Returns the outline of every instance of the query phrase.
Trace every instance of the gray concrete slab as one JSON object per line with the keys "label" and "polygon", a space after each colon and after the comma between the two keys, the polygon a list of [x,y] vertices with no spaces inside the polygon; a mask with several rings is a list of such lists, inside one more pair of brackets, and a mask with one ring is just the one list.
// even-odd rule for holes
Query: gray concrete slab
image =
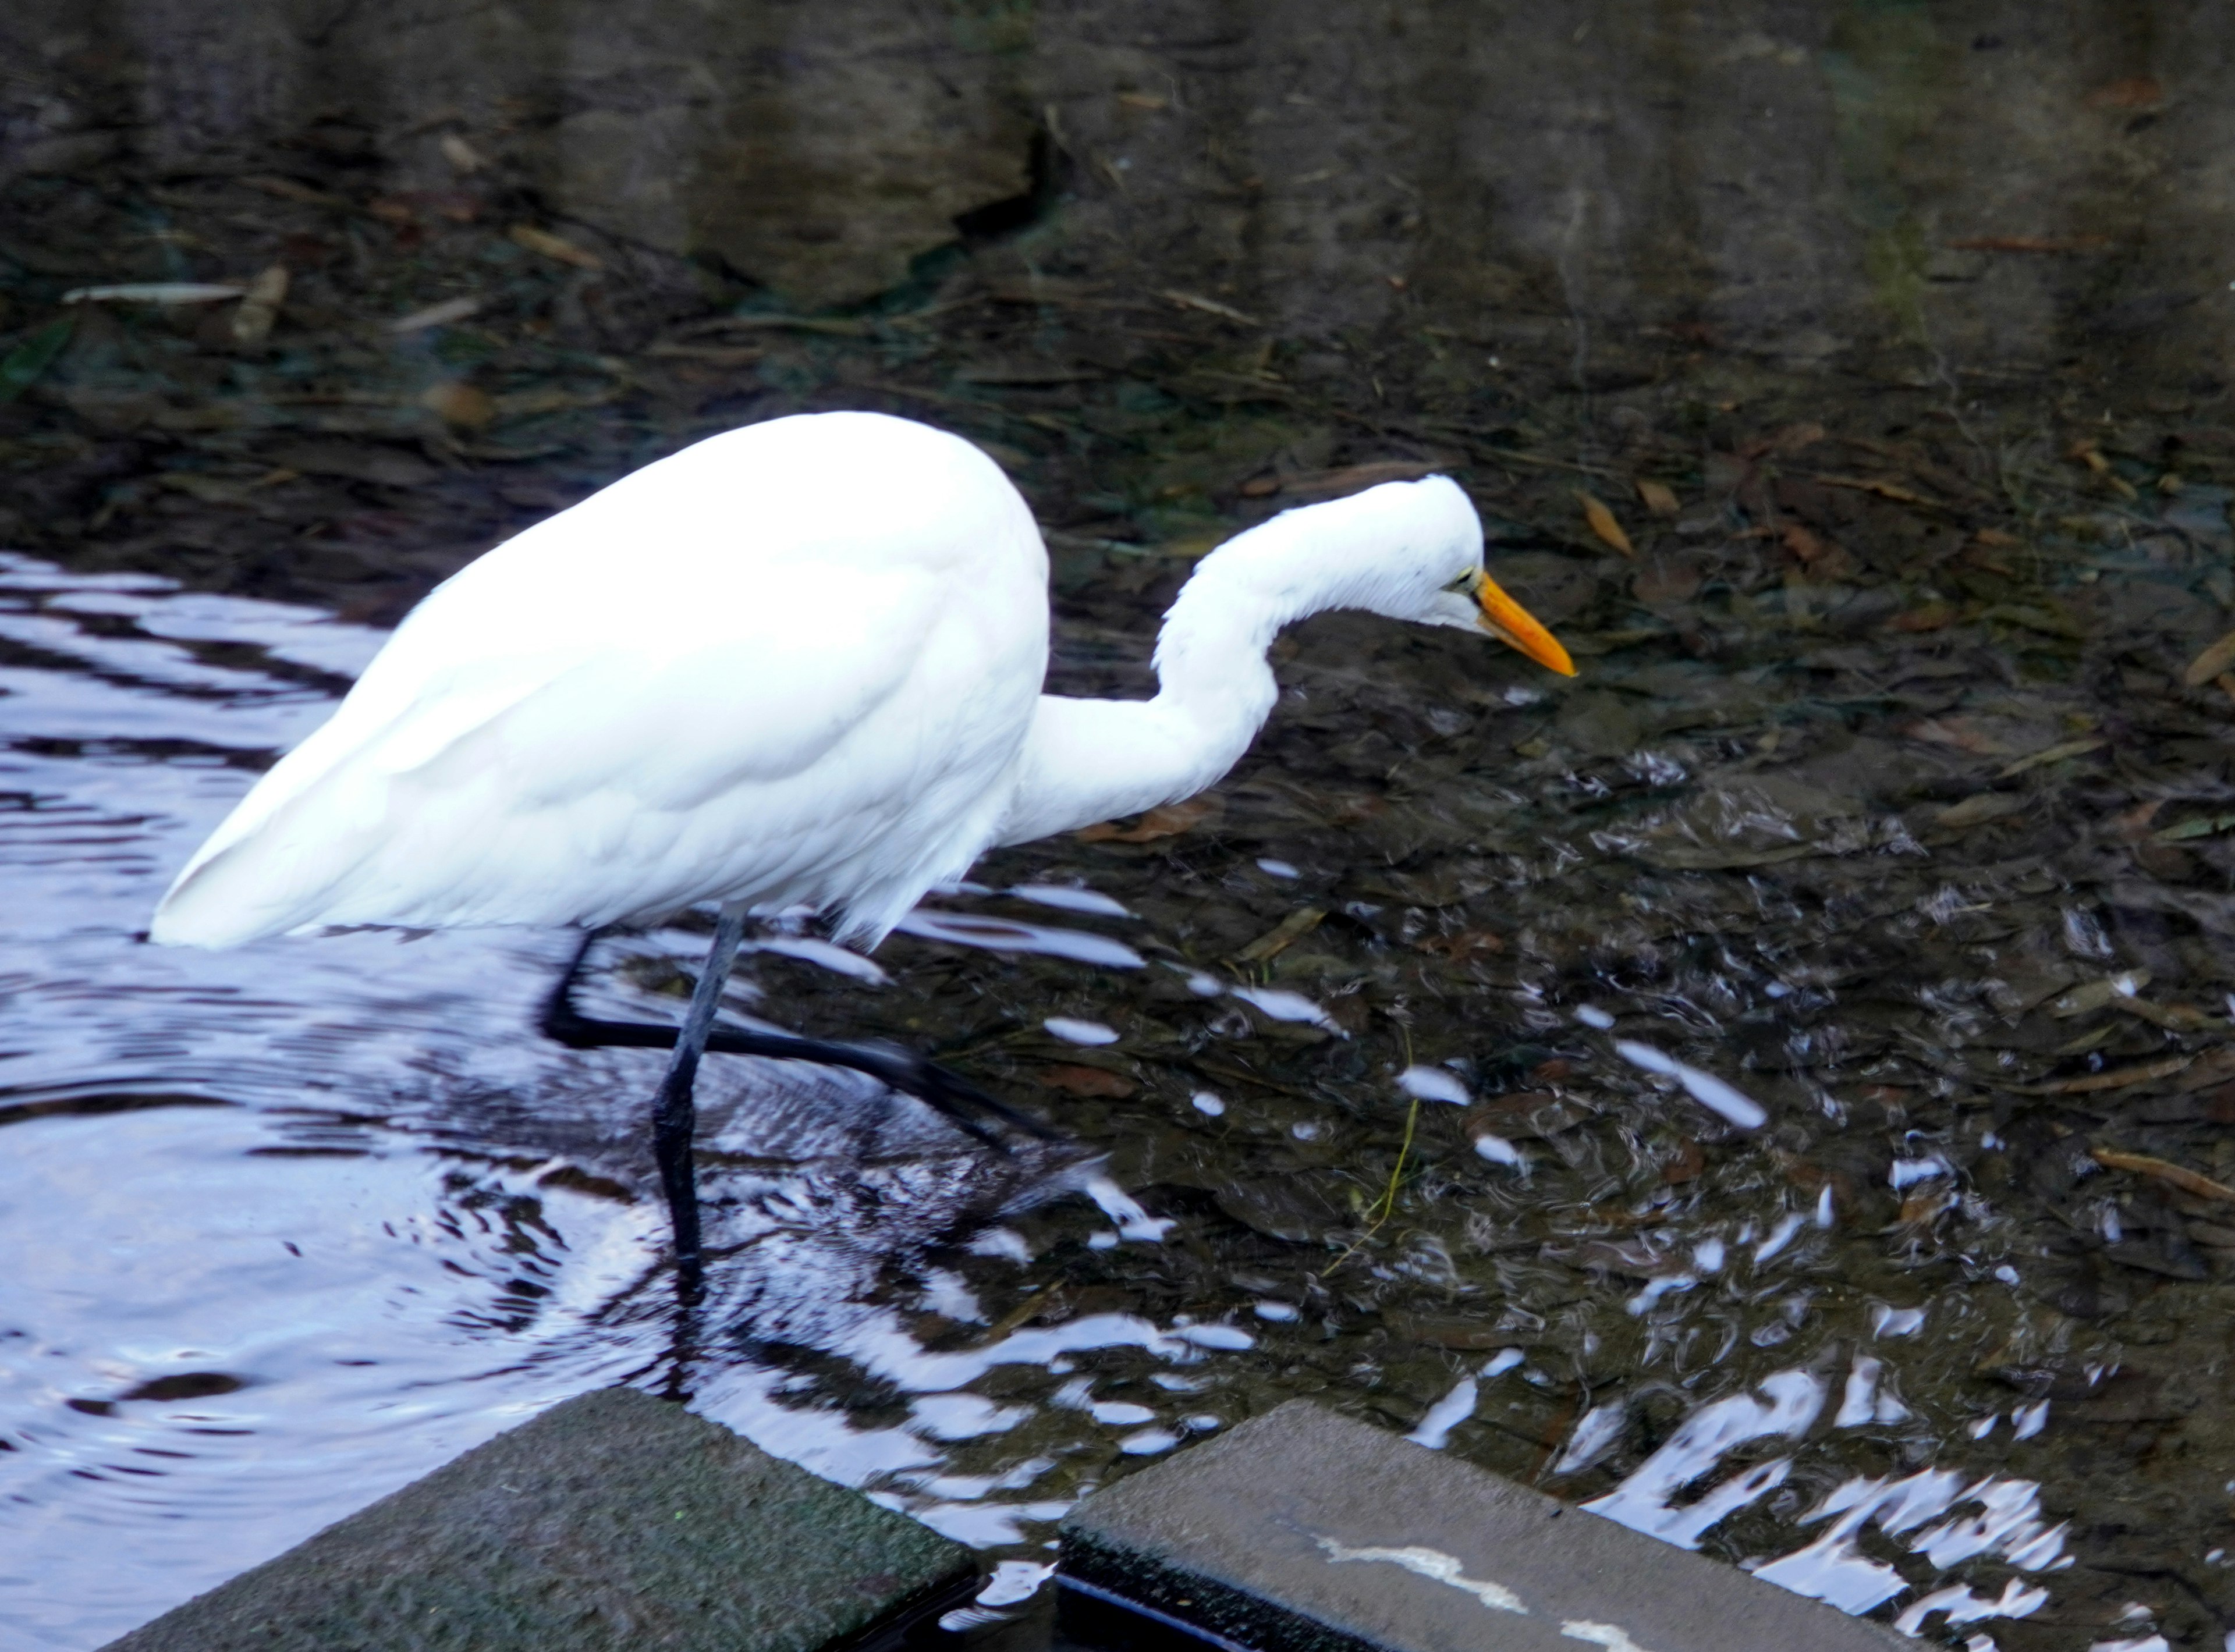
{"label": "gray concrete slab", "polygon": [[579,1396],[501,1435],[258,1567],[112,1642],[108,1652],[813,1652],[829,1647],[885,1647],[973,1592],[979,1571],[972,1551],[901,1516],[763,1452],[728,1430],[635,1390],[615,1388]]}
{"label": "gray concrete slab", "polygon": [[[1063,1524],[1061,1564],[1065,1623],[1073,1637],[1113,1649],[1172,1642],[1171,1626],[1251,1652],[1891,1652],[1915,1642],[1704,1557],[1661,1543],[1471,1465],[1304,1401],[1295,1401],[1087,1498]],[[1117,1601],[1146,1609],[1129,1620]]]}

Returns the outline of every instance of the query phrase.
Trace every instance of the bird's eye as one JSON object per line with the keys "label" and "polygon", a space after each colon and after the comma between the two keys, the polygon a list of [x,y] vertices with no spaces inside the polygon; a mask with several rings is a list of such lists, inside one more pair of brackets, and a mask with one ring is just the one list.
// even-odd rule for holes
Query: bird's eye
{"label": "bird's eye", "polygon": [[1478,576],[1475,571],[1470,570],[1448,583],[1443,589],[1455,593],[1471,593]]}

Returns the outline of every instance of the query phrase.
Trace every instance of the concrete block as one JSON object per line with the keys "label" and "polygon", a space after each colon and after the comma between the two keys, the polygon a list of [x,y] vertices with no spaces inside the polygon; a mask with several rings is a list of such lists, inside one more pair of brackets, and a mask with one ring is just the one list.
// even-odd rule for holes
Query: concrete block
{"label": "concrete block", "polygon": [[1072,1511],[1061,1529],[1061,1615],[1069,1637],[1111,1652],[1173,1645],[1180,1635],[1248,1652],[1891,1652],[1915,1642],[1708,1559],[1652,1539],[1475,1467],[1304,1401],[1294,1401],[1094,1494]]}
{"label": "concrete block", "polygon": [[979,1578],[973,1552],[908,1518],[766,1453],[724,1428],[635,1390],[613,1387],[562,1403],[314,1536],[305,1543],[112,1642],[109,1652],[813,1652],[828,1648],[889,1649],[972,1596]]}

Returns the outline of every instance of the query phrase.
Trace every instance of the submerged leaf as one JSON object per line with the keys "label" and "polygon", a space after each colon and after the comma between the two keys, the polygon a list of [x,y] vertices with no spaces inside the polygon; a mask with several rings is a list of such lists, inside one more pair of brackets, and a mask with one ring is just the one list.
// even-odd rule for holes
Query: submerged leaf
{"label": "submerged leaf", "polygon": [[1576,495],[1582,507],[1586,521],[1593,534],[1603,542],[1626,556],[1635,556],[1635,553],[1629,536],[1611,511],[1603,502],[1586,491],[1577,490]]}

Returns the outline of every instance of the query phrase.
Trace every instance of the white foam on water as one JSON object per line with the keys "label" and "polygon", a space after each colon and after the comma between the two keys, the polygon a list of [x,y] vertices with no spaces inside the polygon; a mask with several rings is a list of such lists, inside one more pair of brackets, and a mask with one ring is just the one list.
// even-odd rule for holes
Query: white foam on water
{"label": "white foam on water", "polygon": [[1897,1338],[1913,1335],[1922,1329],[1924,1321],[1924,1311],[1917,1308],[1897,1309],[1884,1304],[1874,1304],[1871,1315],[1873,1338]]}
{"label": "white foam on water", "polygon": [[1613,1046],[1617,1054],[1640,1069],[1675,1079],[1693,1098],[1740,1128],[1758,1129],[1766,1122],[1766,1112],[1760,1105],[1722,1079],[1668,1055],[1652,1046],[1635,1040],[1616,1040]]}
{"label": "white foam on water", "polygon": [[1416,1099],[1466,1106],[1471,1104],[1472,1097],[1465,1085],[1446,1068],[1417,1065],[1406,1068],[1397,1076],[1397,1086],[1407,1095]]}
{"label": "white foam on water", "polygon": [[1277,859],[1260,858],[1255,862],[1259,869],[1272,876],[1286,880],[1294,880],[1301,876],[1300,869],[1289,863]]}
{"label": "white foam on water", "polygon": [[1889,1170],[1889,1183],[1893,1190],[1899,1190],[1920,1182],[1954,1176],[1953,1170],[1943,1157],[1936,1154],[1919,1158],[1893,1161]]}
{"label": "white foam on water", "polygon": [[1176,1327],[1169,1334],[1176,1340],[1204,1348],[1228,1351],[1242,1351],[1255,1347],[1255,1340],[1249,1333],[1237,1327],[1221,1324],[1204,1324]]}
{"label": "white foam on water", "polygon": [[1154,1421],[1157,1415],[1152,1409],[1137,1403],[1124,1401],[1101,1401],[1091,1403],[1085,1407],[1097,1421],[1106,1426],[1131,1427]]}
{"label": "white foam on water", "polygon": [[1006,1432],[1032,1415],[1029,1406],[1000,1406],[981,1396],[966,1393],[942,1393],[922,1395],[911,1403],[911,1421],[917,1431],[936,1440],[951,1441],[979,1438],[990,1433]]}
{"label": "white foam on water", "polygon": [[1405,1437],[1408,1441],[1432,1450],[1443,1449],[1453,1427],[1471,1419],[1478,1399],[1478,1386],[1474,1377],[1463,1377],[1428,1410],[1417,1427]]}
{"label": "white foam on water", "polygon": [[2049,1400],[2043,1400],[2034,1404],[2017,1407],[2013,1411],[2014,1437],[2018,1439],[2029,1439],[2040,1433],[2046,1424],[2050,1406]]}
{"label": "white foam on water", "polygon": [[1010,1260],[1020,1265],[1030,1263],[1033,1259],[1033,1253],[1026,1239],[1013,1229],[1003,1227],[993,1227],[982,1229],[969,1241],[965,1249],[973,1254]]}
{"label": "white foam on water", "polygon": [[1302,994],[1282,988],[1240,987],[1231,989],[1233,995],[1275,1019],[1283,1022],[1315,1025],[1342,1038],[1349,1037],[1315,1001]]}
{"label": "white foam on water", "polygon": [[1135,914],[1113,898],[1093,890],[1078,887],[1029,884],[1013,886],[1005,892],[1009,895],[1043,906],[1090,914],[1131,918]]}
{"label": "white foam on water", "polygon": [[1945,1612],[1945,1628],[1952,1629],[1964,1623],[1993,1617],[2016,1618],[2030,1616],[2049,1599],[2046,1589],[2023,1583],[2019,1578],[2007,1579],[2000,1598],[1981,1596],[1962,1583],[1952,1583],[1926,1594],[1905,1607],[1894,1621],[1895,1629],[1906,1636],[1919,1636],[1927,1619],[1936,1612]]}
{"label": "white foam on water", "polygon": [[1055,1571],[1055,1564],[1014,1560],[1004,1560],[997,1563],[990,1577],[975,1597],[976,1605],[996,1608],[1019,1604],[1034,1596]]}
{"label": "white foam on water", "polygon": [[1226,1111],[1226,1103],[1214,1093],[1207,1091],[1199,1091],[1191,1097],[1191,1105],[1196,1110],[1208,1117],[1220,1117]]}
{"label": "white foam on water", "polygon": [[1691,1275],[1680,1274],[1648,1280],[1641,1290],[1625,1302],[1626,1310],[1633,1316],[1642,1316],[1664,1295],[1692,1289],[1697,1285],[1697,1279]]}
{"label": "white foam on water", "polygon": [[[2161,1635],[2153,1634],[2142,1638],[2094,1642],[2090,1644],[2088,1652],[2173,1652],[2170,1645]],[[2235,1645],[2235,1634],[2227,1637],[2231,1645]]]}
{"label": "white foam on water", "polygon": [[1626,1407],[1619,1402],[1591,1408],[1578,1422],[1565,1449],[1550,1471],[1556,1477],[1580,1472],[1602,1458],[1619,1439],[1626,1419]]}
{"label": "white foam on water", "polygon": [[1753,1259],[1757,1267],[1766,1262],[1785,1249],[1799,1234],[1805,1224],[1804,1218],[1798,1214],[1789,1212],[1783,1216],[1769,1233],[1753,1252]]}
{"label": "white foam on water", "polygon": [[747,950],[771,953],[800,960],[839,974],[875,985],[885,985],[890,978],[874,960],[842,946],[814,936],[776,936],[756,939],[749,943]]}
{"label": "white foam on water", "polygon": [[1781,1483],[1790,1465],[1786,1459],[1775,1459],[1727,1479],[1690,1504],[1673,1505],[1677,1494],[1716,1467],[1723,1456],[1740,1445],[1766,1437],[1799,1438],[1823,1409],[1826,1385],[1806,1370],[1773,1373],[1760,1382],[1760,1395],[1739,1393],[1701,1407],[1610,1493],[1582,1505],[1588,1511],[1643,1533],[1686,1548],[1697,1548],[1706,1530]]}
{"label": "white foam on water", "polygon": [[1168,1450],[1179,1443],[1179,1436],[1166,1428],[1150,1428],[1128,1436],[1119,1441],[1119,1449],[1123,1454],[1138,1456],[1157,1454]]}
{"label": "white foam on water", "polygon": [[1069,1017],[1048,1017],[1042,1021],[1043,1028],[1056,1039],[1084,1046],[1099,1046],[1118,1043],[1120,1036],[1117,1031],[1102,1023]]}
{"label": "white foam on water", "polygon": [[[1948,1518],[1908,1539],[1905,1545],[1942,1570],[1981,1554],[1997,1554],[2020,1570],[2040,1570],[2053,1565],[2061,1551],[2065,1526],[2046,1529],[2039,1518],[2037,1483],[1989,1477],[1967,1485],[1956,1470],[1925,1470],[1898,1481],[1857,1478],[1836,1487],[1802,1522],[1832,1521],[1816,1541],[1756,1570],[1755,1577],[1855,1614],[1866,1613],[1910,1587],[1896,1569],[1864,1555],[1855,1539],[1865,1526],[1875,1523],[1886,1536],[1897,1538],[1963,1504],[1979,1504],[1980,1512]],[[2005,1590],[2015,1603],[2026,1596]]]}
{"label": "white foam on water", "polygon": [[1727,1259],[1727,1250],[1724,1242],[1719,1237],[1709,1237],[1695,1247],[1694,1256],[1695,1268],[1701,1274],[1711,1275],[1720,1271]]}
{"label": "white foam on water", "polygon": [[1610,1029],[1616,1024],[1615,1018],[1605,1011],[1590,1005],[1576,1006],[1574,1012],[1575,1019],[1580,1023],[1598,1030]]}
{"label": "white foam on water", "polygon": [[1485,1132],[1473,1137],[1473,1147],[1478,1156],[1490,1162],[1516,1168],[1525,1168],[1525,1159],[1518,1149],[1511,1142],[1492,1133]]}
{"label": "white foam on water", "polygon": [[1876,1392],[1883,1362],[1873,1357],[1858,1354],[1846,1380],[1840,1407],[1834,1419],[1834,1426],[1849,1427],[1865,1425],[1876,1420]]}
{"label": "white foam on water", "polygon": [[1146,960],[1131,948],[1105,936],[1085,932],[918,907],[895,926],[897,933],[997,952],[1024,952],[1059,957],[1106,967],[1144,968]]}
{"label": "white foam on water", "polygon": [[1105,1174],[1091,1173],[1081,1178],[1077,1185],[1117,1224],[1120,1236],[1124,1239],[1159,1243],[1176,1223],[1176,1219],[1155,1217]]}
{"label": "white foam on water", "polygon": [[1252,1310],[1259,1318],[1274,1322],[1292,1322],[1299,1318],[1299,1309],[1288,1303],[1268,1300],[1256,1301],[1252,1304]]}
{"label": "white foam on water", "polygon": [[1493,1355],[1484,1366],[1482,1374],[1485,1378],[1495,1378],[1523,1364],[1526,1359],[1524,1354],[1518,1348],[1506,1348]]}

